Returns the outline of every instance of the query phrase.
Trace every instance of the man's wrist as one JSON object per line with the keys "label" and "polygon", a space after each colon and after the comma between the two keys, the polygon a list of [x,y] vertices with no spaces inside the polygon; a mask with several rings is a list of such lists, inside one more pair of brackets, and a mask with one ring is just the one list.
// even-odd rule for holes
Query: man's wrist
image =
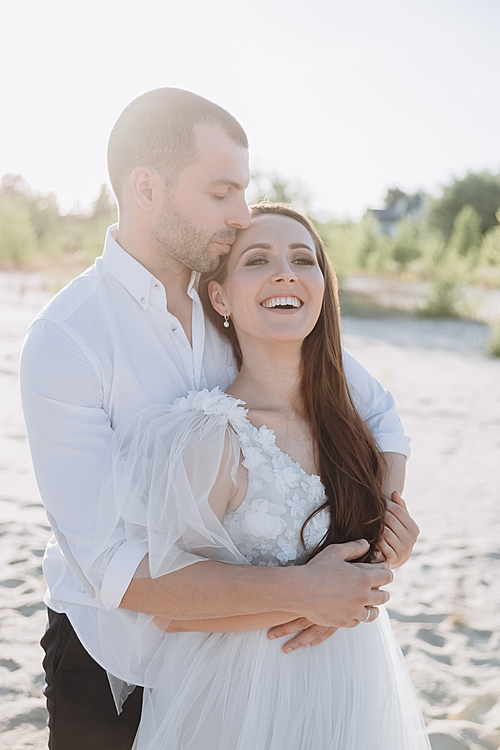
{"label": "man's wrist", "polygon": [[305,566],[285,566],[287,567],[274,568],[270,569],[275,573],[275,577],[269,601],[270,611],[274,610],[288,612],[294,614],[301,610],[300,606],[304,593],[303,580],[305,572]]}

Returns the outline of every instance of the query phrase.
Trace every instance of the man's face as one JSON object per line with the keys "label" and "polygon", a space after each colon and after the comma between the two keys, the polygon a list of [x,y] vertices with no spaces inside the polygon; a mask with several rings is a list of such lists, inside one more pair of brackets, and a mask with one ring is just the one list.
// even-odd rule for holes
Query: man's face
{"label": "man's face", "polygon": [[201,124],[195,127],[198,149],[198,159],[180,173],[177,183],[173,189],[167,192],[159,215],[152,227],[153,235],[163,251],[187,267],[200,272],[213,271],[218,265],[220,256],[228,252],[236,237],[237,230],[249,226],[250,218],[244,195],[249,179],[248,151],[235,143],[219,126],[211,124]]}

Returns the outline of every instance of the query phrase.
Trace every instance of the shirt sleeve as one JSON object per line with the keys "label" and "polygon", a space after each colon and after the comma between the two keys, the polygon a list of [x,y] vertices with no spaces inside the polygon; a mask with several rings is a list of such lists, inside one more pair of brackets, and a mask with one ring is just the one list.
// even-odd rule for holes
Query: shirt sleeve
{"label": "shirt sleeve", "polygon": [[54,534],[68,564],[81,585],[93,600],[88,603],[113,608],[118,606],[140,562],[148,551],[145,543],[130,544],[118,526],[105,552],[96,560],[92,553],[95,530],[103,511],[99,506],[100,484],[107,452],[113,433],[108,414],[103,410],[103,386],[98,364],[85,352],[83,343],[62,327],[50,320],[38,319],[32,326],[23,346],[20,369],[21,394],[30,449],[37,482]]}
{"label": "shirt sleeve", "polygon": [[357,410],[370,429],[381,451],[399,453],[407,457],[410,455],[410,439],[405,434],[395,406],[394,400],[389,391],[385,390],[377,380],[362,366],[360,362],[345,349],[343,349],[344,368],[350,392]]}

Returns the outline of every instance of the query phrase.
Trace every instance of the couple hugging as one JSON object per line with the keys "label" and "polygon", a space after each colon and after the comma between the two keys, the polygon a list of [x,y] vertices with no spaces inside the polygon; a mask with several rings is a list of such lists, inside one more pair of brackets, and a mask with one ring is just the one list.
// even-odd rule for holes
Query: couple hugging
{"label": "couple hugging", "polygon": [[238,122],[222,108],[190,92],[165,88],[143,94],[126,107],[112,130],[108,146],[109,175],[119,206],[119,223],[108,230],[102,257],[49,303],[30,327],[21,358],[22,398],[35,473],[53,532],[44,560],[49,624],[43,640],[51,750],[344,750],[417,750],[430,747],[403,661],[384,608],[393,569],[407,561],[419,532],[401,497],[408,446],[391,397],[342,346],[336,281],[318,233],[309,219],[287,206],[263,203],[248,208],[244,194],[249,178],[247,137]]}

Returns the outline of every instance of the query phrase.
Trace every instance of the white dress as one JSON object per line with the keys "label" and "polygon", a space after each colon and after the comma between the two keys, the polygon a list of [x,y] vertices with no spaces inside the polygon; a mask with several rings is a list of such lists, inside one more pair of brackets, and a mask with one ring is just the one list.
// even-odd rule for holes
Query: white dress
{"label": "white dress", "polygon": [[[320,645],[283,654],[284,638],[269,641],[264,630],[236,634],[198,633],[163,634],[146,616],[137,615],[137,638],[123,659],[121,673],[132,683],[146,685],[142,717],[134,746],[135,750],[420,750],[431,748],[400,650],[393,635],[387,613],[383,607],[376,621],[350,629],[341,629]],[[296,564],[304,553],[299,533],[310,511],[324,502],[324,488],[318,476],[311,476],[276,447],[274,433],[263,426],[259,431],[247,419],[241,403],[216,389],[188,395],[168,408],[148,410],[118,433],[110,457],[106,493],[113,492],[118,514],[123,518],[129,539],[149,538],[151,575],[155,577],[205,558],[232,563],[275,566]],[[221,526],[207,502],[220,467],[233,473],[241,460],[248,471],[248,492],[238,510],[227,514]],[[323,537],[328,525],[328,511],[322,511],[305,527],[306,546],[313,546]]]}

